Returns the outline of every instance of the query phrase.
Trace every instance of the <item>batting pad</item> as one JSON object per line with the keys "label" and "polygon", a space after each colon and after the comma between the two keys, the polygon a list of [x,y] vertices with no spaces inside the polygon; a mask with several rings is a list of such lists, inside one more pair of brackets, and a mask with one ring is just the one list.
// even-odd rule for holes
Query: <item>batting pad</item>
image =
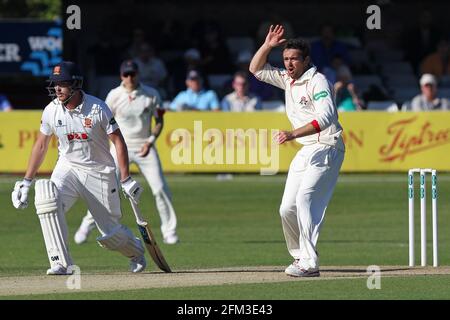
{"label": "batting pad", "polygon": [[37,214],[39,218],[50,264],[52,268],[59,264],[67,268],[72,263],[67,246],[67,225],[58,200],[58,191],[55,185],[49,179],[41,179],[36,181],[35,188],[35,205]]}
{"label": "batting pad", "polygon": [[122,225],[119,225],[113,229],[112,232],[104,236],[97,238],[97,242],[98,242],[100,246],[110,250],[114,250],[118,251],[128,258],[133,258],[141,256],[144,254],[144,248],[140,240],[134,237],[132,233],[127,227]]}

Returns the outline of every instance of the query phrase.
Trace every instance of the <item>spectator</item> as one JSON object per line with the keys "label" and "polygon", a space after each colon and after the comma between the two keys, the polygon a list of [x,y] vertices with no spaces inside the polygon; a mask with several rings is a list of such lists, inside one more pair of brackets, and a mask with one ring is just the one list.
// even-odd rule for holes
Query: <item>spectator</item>
{"label": "spectator", "polygon": [[99,32],[97,41],[93,45],[88,48],[87,56],[91,58],[87,62],[91,63],[91,67],[97,76],[103,76],[114,75],[117,73],[116,66],[120,63],[121,59],[120,53],[125,51],[126,46],[120,45],[119,41],[117,41],[112,33],[105,26],[101,26]]}
{"label": "spectator", "polygon": [[313,62],[317,67],[319,71],[322,71],[324,67],[331,67],[333,57],[339,55],[347,65],[350,65],[350,60],[347,48],[345,44],[335,39],[335,32],[333,26],[328,24],[324,24],[321,28],[321,39],[313,42],[311,46],[311,54]]}
{"label": "spectator", "polygon": [[202,70],[200,65],[201,63],[201,56],[199,51],[195,48],[191,48],[186,50],[182,58],[183,59],[178,59],[172,63],[168,65],[172,77],[171,86],[171,92],[179,92],[185,89],[185,85],[186,75],[189,71],[194,70],[201,72]]}
{"label": "spectator", "polygon": [[[412,111],[421,111],[444,110],[449,110],[449,99],[445,98],[438,97],[437,82],[435,77],[431,74],[423,74],[420,80],[421,93],[412,99],[410,107]],[[405,108],[409,109],[408,106]]]}
{"label": "spectator", "polygon": [[426,55],[432,53],[435,49],[438,41],[441,37],[442,33],[438,27],[434,25],[432,13],[428,9],[421,12],[418,23],[416,23],[414,28],[405,30],[405,33],[403,37],[404,43],[403,49],[406,54],[407,60],[411,62],[416,73],[420,63]]}
{"label": "spectator", "polygon": [[423,74],[428,73],[432,74],[437,77],[438,80],[442,78],[442,76],[449,75],[450,73],[450,45],[448,39],[443,38],[439,41],[436,52],[428,55],[423,61],[421,67],[421,73]]}
{"label": "spectator", "polygon": [[356,92],[356,88],[352,82],[352,75],[349,68],[346,66],[340,66],[336,73],[336,77],[337,81],[334,85],[336,104],[339,112],[346,111],[357,111],[362,109],[362,102],[359,98]]}
{"label": "spectator", "polygon": [[284,93],[282,90],[266,83],[258,80],[253,74],[247,72],[249,69],[250,62],[252,57],[253,56],[251,52],[247,50],[243,50],[238,54],[237,63],[236,61],[237,71],[245,72],[248,75],[249,91],[259,97],[263,100],[268,101],[266,100],[276,99],[277,95],[281,97]]}
{"label": "spectator", "polygon": [[141,48],[144,43],[146,43],[146,35],[144,31],[140,28],[135,28],[133,31],[132,41],[127,51],[127,58],[135,58],[140,55]]}
{"label": "spectator", "polygon": [[259,97],[249,92],[249,86],[248,77],[247,73],[239,71],[234,75],[234,78],[232,84],[234,91],[226,96],[222,99],[221,106],[223,111],[240,112],[249,112],[262,109],[261,100]]}
{"label": "spectator", "polygon": [[164,84],[163,83],[167,76],[167,71],[164,62],[160,59],[155,56],[154,50],[148,43],[143,43],[140,48],[139,56],[133,60],[137,63],[140,72],[140,76],[141,82],[145,85],[152,87],[158,90],[163,98],[164,98],[166,94],[164,88],[163,90]]}
{"label": "spectator", "polygon": [[331,65],[329,66],[324,67],[322,72],[326,77],[329,82],[334,85],[336,83],[337,79],[337,71],[341,66],[345,66],[345,64],[342,58],[339,54],[337,54],[332,58]]}
{"label": "spectator", "polygon": [[1,94],[0,95],[0,111],[6,111],[4,112],[11,111],[12,111],[13,108],[11,104],[5,95]]}
{"label": "spectator", "polygon": [[202,66],[204,71],[206,75],[213,74],[222,74],[229,73],[229,71],[232,67],[231,59],[231,55],[224,39],[221,32],[220,28],[210,24],[205,27],[204,33],[199,44],[199,49],[201,54],[202,60]]}
{"label": "spectator", "polygon": [[[154,43],[158,45],[157,51],[166,50],[174,50],[181,51],[188,46],[186,38],[186,31],[183,25],[178,19],[174,18],[166,18],[160,23],[158,31],[156,35]],[[165,3],[166,6],[170,5],[169,3]],[[172,10],[177,10],[176,8]]]}
{"label": "spectator", "polygon": [[187,76],[186,82],[187,90],[179,92],[175,98],[170,105],[170,109],[174,111],[188,110],[203,111],[212,110],[216,111],[220,110],[220,105],[216,93],[212,90],[207,90],[203,89],[203,80],[199,72],[195,70],[191,70]]}

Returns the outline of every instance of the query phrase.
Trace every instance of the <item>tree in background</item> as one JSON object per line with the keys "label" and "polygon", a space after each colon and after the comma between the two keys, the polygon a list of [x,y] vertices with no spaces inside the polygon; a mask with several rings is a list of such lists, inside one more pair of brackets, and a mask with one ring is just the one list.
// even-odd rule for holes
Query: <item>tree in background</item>
{"label": "tree in background", "polygon": [[5,18],[34,18],[46,20],[53,20],[57,19],[61,17],[61,0],[0,0],[0,19]]}

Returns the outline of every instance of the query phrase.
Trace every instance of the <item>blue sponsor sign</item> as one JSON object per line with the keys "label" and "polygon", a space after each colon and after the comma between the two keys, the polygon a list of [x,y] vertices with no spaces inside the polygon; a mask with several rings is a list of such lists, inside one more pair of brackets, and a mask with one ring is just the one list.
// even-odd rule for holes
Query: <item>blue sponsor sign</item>
{"label": "blue sponsor sign", "polygon": [[26,22],[0,22],[0,74],[28,73],[37,76],[49,76],[54,65],[62,61],[63,43],[63,34],[61,21],[43,22]]}

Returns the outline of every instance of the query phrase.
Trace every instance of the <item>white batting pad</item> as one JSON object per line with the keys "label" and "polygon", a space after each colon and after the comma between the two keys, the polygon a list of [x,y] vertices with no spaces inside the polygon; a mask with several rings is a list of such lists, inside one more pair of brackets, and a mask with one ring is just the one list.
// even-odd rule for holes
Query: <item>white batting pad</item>
{"label": "white batting pad", "polygon": [[138,257],[144,254],[144,248],[140,240],[134,237],[132,233],[127,227],[122,225],[119,225],[113,229],[112,232],[104,236],[96,238],[100,246],[110,250],[114,250],[118,251],[128,258],[133,258]]}
{"label": "white batting pad", "polygon": [[37,214],[39,218],[50,264],[52,268],[61,265],[67,268],[72,263],[67,246],[67,226],[64,215],[58,201],[58,191],[55,185],[49,179],[41,179],[36,181],[35,188],[35,205]]}

